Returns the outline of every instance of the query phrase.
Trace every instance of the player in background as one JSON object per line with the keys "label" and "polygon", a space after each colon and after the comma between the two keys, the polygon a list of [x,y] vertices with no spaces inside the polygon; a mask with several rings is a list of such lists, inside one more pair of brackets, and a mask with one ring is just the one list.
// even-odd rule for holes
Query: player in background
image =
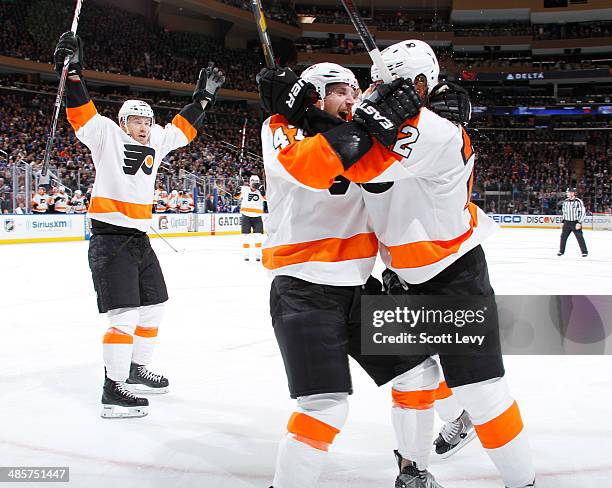
{"label": "player in background", "polygon": [[179,198],[177,190],[172,190],[168,199],[167,207],[167,211],[171,213],[177,213],[178,211],[178,198]]}
{"label": "player in background", "polygon": [[49,196],[46,191],[45,187],[41,185],[38,187],[37,194],[34,195],[31,202],[32,208],[32,212],[36,214],[42,214],[47,213],[48,208],[49,204]]}
{"label": "player in background", "polygon": [[[431,295],[494,296],[481,243],[496,230],[496,225],[483,211],[470,202],[475,155],[470,139],[464,128],[444,119],[423,106],[415,117],[402,126],[399,139],[393,144],[386,144],[392,155],[377,166],[361,160],[344,174],[348,179],[362,183],[379,183],[378,192],[369,192],[367,184],[361,186],[365,204],[380,245],[381,257],[388,269],[384,274],[395,273],[405,286],[406,294]],[[535,474],[528,439],[517,403],[511,394],[506,380],[500,346],[498,341],[484,354],[462,355],[439,354],[446,381],[456,399],[469,415],[482,445],[497,468],[507,488],[522,488],[535,486]],[[398,439],[399,447],[396,453],[400,470],[396,486],[418,486],[411,483],[429,463],[429,445],[433,428],[433,406],[439,375],[435,360],[424,357],[423,385],[412,392],[421,395],[419,404],[402,406],[394,411],[394,421],[414,427],[406,430],[408,436]],[[392,75],[412,80],[426,107],[429,96],[438,83],[439,67],[435,54],[429,45],[419,40],[408,40],[389,46],[381,54]],[[487,328],[498,328],[497,313],[488,316]],[[379,82],[380,76],[375,66],[371,69],[373,82]],[[366,98],[364,106],[372,103]],[[358,107],[355,118],[361,113]]]}
{"label": "player in background", "polygon": [[253,237],[256,261],[261,261],[261,251],[264,233],[263,218],[265,197],[262,191],[262,185],[259,176],[252,174],[249,180],[249,185],[245,185],[241,187],[240,193],[237,197],[240,201],[241,225],[241,231],[243,239],[244,260],[249,262],[251,253],[251,232],[253,233]]}
{"label": "player in background", "polygon": [[178,196],[177,203],[178,213],[193,213],[194,209],[194,201],[190,193],[186,190],[182,190],[184,191],[179,191]]}
{"label": "player in background", "polygon": [[[382,153],[372,142],[368,127],[397,135],[400,124],[417,112],[419,101],[411,87],[400,81],[378,88],[386,93],[372,108],[370,121],[364,126],[348,121],[359,92],[357,81],[351,71],[333,63],[318,63],[305,70],[300,79],[290,70],[262,70],[258,79],[263,108],[273,114],[262,125],[262,142],[269,212],[266,225],[268,234],[263,253],[263,264],[274,275],[270,295],[270,311],[275,334],[284,362],[291,397],[297,400],[296,408],[287,425],[287,433],[279,445],[273,484],[274,488],[310,488],[316,486],[331,444],[344,425],[348,414],[348,396],[352,391],[348,357],[352,355],[379,386],[390,381],[401,388],[414,365],[410,358],[390,356],[365,356],[361,355],[360,324],[360,290],[371,274],[378,250],[378,242],[370,226],[359,187],[345,180],[335,184],[336,176],[345,171],[362,158],[378,160]],[[320,99],[316,105],[304,107],[314,91]],[[316,130],[323,124],[331,124],[333,128],[323,131]]]}
{"label": "player in background", "polygon": [[66,214],[67,210],[69,198],[65,191],[65,186],[59,186],[55,194],[51,198],[52,202],[54,206],[54,213]]}
{"label": "player in background", "polygon": [[584,238],[582,228],[582,224],[586,215],[586,211],[582,200],[576,197],[576,188],[567,188],[566,193],[567,198],[563,201],[562,206],[563,222],[560,240],[560,248],[557,255],[562,256],[565,252],[567,240],[571,232],[575,235],[583,257],[588,257],[588,250]]}
{"label": "player in background", "polygon": [[156,198],[155,207],[155,213],[165,213],[168,209],[168,195],[166,191],[165,190],[161,190],[157,196]]}
{"label": "player in background", "polygon": [[152,216],[152,199],[156,175],[161,161],[170,151],[188,144],[194,139],[205,118],[204,109],[214,102],[216,92],[224,80],[223,74],[211,66],[201,70],[193,96],[193,102],[187,105],[164,127],[155,124],[153,111],[147,103],[137,100],[127,100],[119,110],[119,124],[98,113],[80,76],[82,51],[80,40],[70,31],[61,36],[54,53],[57,72],[61,71],[65,57],[70,56],[69,73],[66,85],[68,119],[80,141],[90,149],[96,172],[88,213],[91,223],[89,262],[100,313],[106,313],[109,325],[103,340],[105,375],[102,397],[102,416],[106,418],[121,417],[139,417],[147,414],[148,400],[134,395],[131,390],[155,393],[167,392],[169,383],[167,379],[148,370],[146,366],[151,360],[168,295],[161,267],[146,235]]}
{"label": "player in background", "polygon": [[83,214],[87,212],[87,201],[85,196],[83,195],[81,190],[76,190],[70,202],[71,207],[73,212],[79,214]]}

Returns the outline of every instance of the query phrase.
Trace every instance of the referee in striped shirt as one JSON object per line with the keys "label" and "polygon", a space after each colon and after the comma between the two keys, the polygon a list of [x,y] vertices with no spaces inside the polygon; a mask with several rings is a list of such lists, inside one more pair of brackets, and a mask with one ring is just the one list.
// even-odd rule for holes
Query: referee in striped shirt
{"label": "referee in striped shirt", "polygon": [[576,188],[568,188],[566,192],[567,198],[562,204],[563,222],[562,231],[560,241],[560,249],[557,256],[561,256],[564,254],[568,237],[573,232],[578,242],[583,257],[588,257],[588,252],[582,230],[582,223],[586,214],[584,205],[581,199],[576,198]]}

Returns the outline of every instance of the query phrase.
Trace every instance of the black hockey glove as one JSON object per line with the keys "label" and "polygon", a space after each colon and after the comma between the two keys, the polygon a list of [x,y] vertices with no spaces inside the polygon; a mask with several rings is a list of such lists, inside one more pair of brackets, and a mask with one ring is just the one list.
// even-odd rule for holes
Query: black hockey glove
{"label": "black hockey glove", "polygon": [[381,282],[373,276],[369,276],[366,282],[362,287],[362,293],[366,295],[383,295],[383,286]]}
{"label": "black hockey glove", "polygon": [[207,109],[214,105],[216,98],[216,94],[218,90],[226,80],[224,74],[220,69],[215,67],[213,62],[209,62],[207,67],[201,69],[192,98],[194,102],[207,102]]}
{"label": "black hockey glove", "polygon": [[62,34],[56,46],[54,53],[55,70],[59,75],[62,72],[65,58],[68,56],[69,60],[68,76],[76,76],[80,75],[83,68],[83,52],[81,39],[72,32],[69,31]]}
{"label": "black hockey glove", "polygon": [[396,273],[387,268],[382,272],[383,286],[384,294],[389,295],[405,295],[409,287],[401,279]]}
{"label": "black hockey glove", "polygon": [[386,147],[392,146],[397,140],[399,128],[405,121],[415,116],[423,104],[410,80],[399,78],[390,83],[379,85],[372,94],[358,105],[354,113],[353,120],[365,127],[373,137],[377,139]]}
{"label": "black hockey glove", "polygon": [[300,125],[302,121],[306,109],[316,103],[318,97],[314,85],[305,81],[300,78],[289,68],[272,69],[264,68],[259,73],[256,78],[259,90],[262,108],[267,112],[271,114],[279,114],[283,116],[293,125]]}
{"label": "black hockey glove", "polygon": [[335,127],[345,123],[345,121],[326,112],[314,106],[311,106],[307,108],[302,121],[301,126],[306,136],[310,137],[320,133],[325,132]]}
{"label": "black hockey glove", "polygon": [[429,101],[430,109],[438,115],[448,120],[467,126],[471,118],[471,102],[467,91],[459,85],[448,82],[444,82],[435,86],[430,95]]}

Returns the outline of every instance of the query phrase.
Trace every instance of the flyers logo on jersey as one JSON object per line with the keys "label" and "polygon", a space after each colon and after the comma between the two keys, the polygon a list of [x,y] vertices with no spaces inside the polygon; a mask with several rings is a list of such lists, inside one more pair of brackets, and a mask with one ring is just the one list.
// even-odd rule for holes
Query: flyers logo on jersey
{"label": "flyers logo on jersey", "polygon": [[155,149],[141,145],[125,144],[124,149],[124,156],[125,154],[123,170],[126,175],[134,175],[139,171],[140,167],[146,175],[151,175],[153,169],[155,154]]}

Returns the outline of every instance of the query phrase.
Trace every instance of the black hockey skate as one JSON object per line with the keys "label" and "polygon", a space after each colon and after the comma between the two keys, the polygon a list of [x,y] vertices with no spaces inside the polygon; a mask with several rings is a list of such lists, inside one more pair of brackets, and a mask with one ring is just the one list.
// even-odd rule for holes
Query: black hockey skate
{"label": "black hockey skate", "polygon": [[395,488],[444,488],[438,483],[437,483],[433,475],[426,470],[419,470],[413,461],[402,469],[402,457],[396,449],[394,452],[400,472],[396,479]]}
{"label": "black hockey skate", "polygon": [[169,390],[169,380],[162,376],[151,372],[143,365],[139,365],[135,363],[131,363],[129,376],[126,382],[131,391],[142,394],[150,393],[153,394],[158,394],[167,393]]}
{"label": "black hockey skate", "polygon": [[123,382],[117,382],[105,377],[101,402],[103,407],[101,414],[102,418],[119,418],[142,417],[147,415],[149,402],[146,398],[140,398],[131,393]]}
{"label": "black hockey skate", "polygon": [[520,488],[535,488],[536,486],[536,484],[535,479],[531,484],[526,485],[523,487]]}
{"label": "black hockey skate", "polygon": [[475,438],[475,431],[470,418],[466,411],[463,411],[459,418],[452,422],[446,423],[442,428],[437,438],[434,442],[435,450],[436,454],[440,455],[444,459],[450,457],[466,445]]}

